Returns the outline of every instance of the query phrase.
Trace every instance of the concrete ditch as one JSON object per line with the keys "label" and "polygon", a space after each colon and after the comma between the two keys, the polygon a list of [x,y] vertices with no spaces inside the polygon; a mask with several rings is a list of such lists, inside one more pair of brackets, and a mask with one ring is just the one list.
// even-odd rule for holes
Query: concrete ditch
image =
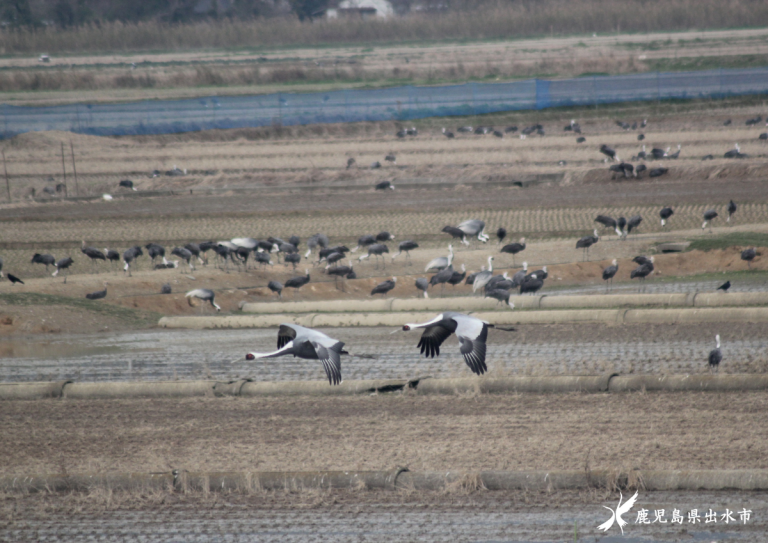
{"label": "concrete ditch", "polygon": [[540,393],[615,393],[645,391],[687,392],[692,391],[728,392],[752,390],[768,390],[768,374],[734,374],[630,375],[604,374],[589,376],[521,376],[501,378],[484,377],[476,378],[436,379],[421,377],[410,379],[344,381],[339,386],[329,386],[326,381],[255,382],[244,380],[228,382],[210,381],[122,382],[78,383],[72,381],[13,383],[0,383],[0,401],[56,399],[87,400],[141,398],[169,398],[238,396],[251,397],[300,396],[343,396],[397,392],[408,392],[422,395],[479,393],[489,394]]}
{"label": "concrete ditch", "polygon": [[387,471],[319,471],[297,472],[189,472],[182,470],[157,473],[132,473],[14,476],[0,477],[0,491],[7,493],[66,492],[87,492],[98,488],[129,491],[165,490],[184,493],[230,492],[249,493],[257,491],[295,491],[317,489],[449,491],[453,489],[465,491],[510,491],[523,490],[552,492],[558,490],[597,488],[655,491],[739,490],[746,491],[768,490],[768,470],[635,470],[624,474],[607,470],[585,471],[579,470],[450,472],[413,472],[404,467]]}
{"label": "concrete ditch", "polygon": [[[651,307],[735,307],[764,306],[768,305],[768,292],[710,293],[693,293],[607,294],[556,296],[543,295],[514,297],[516,308],[523,309],[573,309]],[[498,309],[497,300],[477,297],[452,297],[450,298],[394,298],[370,300],[345,300],[305,302],[257,303],[245,303],[242,308],[243,313],[266,314],[320,313],[405,311],[412,312],[453,310],[458,311],[477,311]]]}

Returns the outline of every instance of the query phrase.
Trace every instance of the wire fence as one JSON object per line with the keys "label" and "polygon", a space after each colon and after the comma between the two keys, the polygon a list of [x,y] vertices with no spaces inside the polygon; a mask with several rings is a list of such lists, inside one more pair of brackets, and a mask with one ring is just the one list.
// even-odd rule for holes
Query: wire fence
{"label": "wire fence", "polygon": [[255,96],[215,97],[170,101],[146,101],[117,104],[77,104],[47,107],[22,107],[3,104],[3,134],[5,138],[29,131],[59,130],[85,134],[110,136],[125,135],[162,134],[217,129],[391,120],[402,121],[431,117],[479,115],[498,112],[568,106],[583,106],[636,101],[657,101],[673,99],[719,98],[768,92],[768,68],[753,69],[725,69],[702,71],[583,77],[563,80],[530,80],[501,83],[471,83],[450,86],[418,87],[411,86],[374,90],[343,90],[320,93],[281,93]]}

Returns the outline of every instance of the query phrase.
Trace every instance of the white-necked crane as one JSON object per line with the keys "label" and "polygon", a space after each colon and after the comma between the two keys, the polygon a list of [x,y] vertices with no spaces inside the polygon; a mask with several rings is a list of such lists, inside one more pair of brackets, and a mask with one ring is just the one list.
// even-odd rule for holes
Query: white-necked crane
{"label": "white-necked crane", "polygon": [[[702,230],[706,228],[707,224],[714,220],[718,215],[717,211],[713,209],[709,209],[704,212],[703,217],[704,221],[702,225]],[[710,233],[712,232],[712,228],[710,223]]]}
{"label": "white-necked crane", "polygon": [[107,295],[107,281],[102,284],[104,285],[104,289],[100,291],[92,292],[85,295],[86,298],[91,300],[102,299],[106,297]]}
{"label": "white-necked crane", "polygon": [[425,298],[429,298],[427,291],[429,287],[429,281],[425,278],[417,278],[415,282],[415,285],[417,289],[423,292],[424,299]]}
{"label": "white-necked crane", "polygon": [[597,229],[594,229],[592,236],[585,236],[579,239],[576,243],[576,248],[582,248],[585,262],[588,257],[588,252],[590,247],[599,241]]}
{"label": "white-necked crane", "polygon": [[382,263],[384,270],[386,266],[386,260],[381,256],[385,253],[389,253],[388,247],[384,244],[377,243],[372,245],[368,249],[368,254],[362,255],[357,259],[360,261],[367,259],[372,255],[376,257],[376,269],[378,269],[379,261],[379,257],[382,257]]}
{"label": "white-necked crane", "polygon": [[[470,219],[460,223],[457,227],[467,236],[476,236],[479,241],[486,243],[490,238],[484,233],[485,223],[484,221],[476,219]],[[469,242],[464,238],[462,238],[462,244],[469,246]]]}
{"label": "white-necked crane", "polygon": [[602,273],[602,277],[604,281],[610,281],[608,290],[612,289],[612,281],[618,270],[617,260],[613,258],[612,264],[604,269]]}
{"label": "white-necked crane", "polygon": [[[204,302],[209,302],[215,308],[217,312],[221,312],[221,307],[215,303],[215,294],[213,290],[204,288],[200,288],[189,291],[184,295],[188,300],[188,304],[193,308],[192,298],[196,298]],[[200,308],[202,314],[203,305],[201,303]]]}
{"label": "white-necked crane", "polygon": [[44,264],[46,268],[46,273],[48,272],[51,265],[55,266],[56,260],[54,256],[49,254],[43,254],[35,253],[32,258],[30,263],[35,263]]}
{"label": "white-necked crane", "polygon": [[395,187],[390,181],[386,180],[380,182],[375,185],[375,190],[395,190]]}
{"label": "white-necked crane", "polygon": [[496,232],[498,242],[496,242],[500,245],[505,238],[507,234],[507,230],[503,227],[499,227]]}
{"label": "white-necked crane", "polygon": [[737,208],[737,206],[733,200],[730,200],[728,206],[727,211],[728,209],[728,214],[727,221],[725,222],[730,222],[732,215],[736,212]]}
{"label": "white-necked crane", "polygon": [[306,269],[306,276],[299,276],[288,279],[284,284],[285,288],[294,288],[294,298],[298,290],[305,285],[310,282],[310,276],[309,269]]}
{"label": "white-necked crane", "polygon": [[667,220],[674,214],[674,210],[669,207],[665,207],[660,210],[659,214],[661,221],[661,226],[665,228]]}
{"label": "white-necked crane", "polygon": [[204,264],[204,261],[201,256],[201,250],[199,245],[195,243],[191,242],[185,245],[184,248],[188,250],[195,257],[196,257],[201,264]]}
{"label": "white-necked crane", "polygon": [[649,170],[649,177],[653,178],[658,177],[665,175],[668,171],[668,168],[658,167]]}
{"label": "white-necked crane", "polygon": [[396,164],[396,156],[393,154],[389,154],[385,156],[385,161],[389,162],[393,164]]}
{"label": "white-necked crane", "polygon": [[651,155],[653,159],[660,160],[666,158],[668,152],[663,149],[655,147],[651,149]]}
{"label": "white-necked crane", "polygon": [[500,252],[504,253],[513,254],[513,268],[515,265],[515,255],[522,251],[526,249],[526,245],[525,238],[521,237],[519,242],[515,242],[508,244],[501,248]]}
{"label": "white-necked crane", "polygon": [[397,279],[396,277],[392,277],[392,279],[384,281],[380,283],[371,290],[370,296],[373,296],[377,294],[382,294],[386,296],[387,293],[395,288]]}
{"label": "white-necked crane", "polygon": [[755,248],[747,248],[741,252],[741,259],[748,262],[748,268],[752,269],[751,268],[751,263],[755,258],[757,253]]}
{"label": "white-necked crane", "polygon": [[406,253],[406,261],[405,265],[412,265],[411,257],[409,251],[418,248],[419,246],[417,242],[410,240],[405,240],[400,242],[398,246],[398,251],[391,256],[393,263],[397,256],[404,252]]}
{"label": "white-necked crane", "polygon": [[[486,358],[486,345],[488,329],[495,326],[471,316],[460,313],[448,311],[440,314],[430,321],[423,323],[406,323],[403,327],[404,332],[421,328],[425,329],[417,346],[427,358],[439,356],[442,343],[454,332],[458,338],[461,353],[470,369],[477,375],[482,375],[487,371]],[[500,330],[514,331],[513,327]]]}
{"label": "white-necked crane", "polygon": [[449,255],[446,257],[438,257],[432,260],[427,264],[425,268],[425,273],[431,270],[435,270],[439,271],[446,268],[451,265],[454,257],[453,249],[452,248],[452,244],[449,244],[448,247]]}
{"label": "white-necked crane", "polygon": [[276,280],[270,280],[267,286],[268,289],[273,292],[278,294],[278,297],[281,298],[282,296],[283,284]]}
{"label": "white-necked crane", "polygon": [[715,336],[716,343],[716,347],[709,352],[708,359],[708,366],[711,373],[719,369],[719,365],[722,360],[723,356],[721,350],[720,336],[719,334]]}
{"label": "white-necked crane", "polygon": [[281,324],[278,333],[277,350],[270,353],[261,353],[251,352],[246,354],[246,360],[252,360],[266,358],[272,358],[289,355],[300,358],[321,361],[330,384],[337,385],[342,382],[341,367],[341,354],[350,354],[342,348],[345,344],[316,330],[293,324]]}
{"label": "white-necked crane", "polygon": [[488,266],[486,270],[476,273],[473,284],[473,293],[479,290],[484,288],[486,284],[490,281],[493,276],[493,262],[494,258],[492,255],[488,257]]}
{"label": "white-necked crane", "polygon": [[442,130],[442,134],[446,137],[450,139],[454,138],[455,137],[453,132],[446,130],[447,129],[443,127]]}
{"label": "white-necked crane", "polygon": [[81,248],[81,252],[86,255],[91,259],[92,267],[92,271],[96,260],[102,260],[106,261],[106,256],[99,250],[93,247],[87,246],[83,239]]}
{"label": "white-necked crane", "polygon": [[676,153],[668,154],[667,158],[670,159],[678,159],[681,151],[681,144],[678,144]]}
{"label": "white-necked crane", "polygon": [[[55,263],[56,269],[51,276],[56,277],[61,270],[67,270],[74,262],[71,257],[66,257],[59,260]],[[64,276],[64,283],[66,283],[68,277]]]}
{"label": "white-necked crane", "polygon": [[161,290],[161,294],[171,294],[172,292],[172,288],[170,284],[171,283],[166,283],[162,285]]}
{"label": "white-necked crane", "polygon": [[356,162],[355,158],[351,158],[350,156],[347,161],[346,169],[350,169]]}

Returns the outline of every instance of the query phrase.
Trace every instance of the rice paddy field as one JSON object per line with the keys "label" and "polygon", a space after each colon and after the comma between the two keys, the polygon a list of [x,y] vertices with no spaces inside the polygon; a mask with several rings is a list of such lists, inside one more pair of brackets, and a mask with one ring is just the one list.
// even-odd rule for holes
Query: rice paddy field
{"label": "rice paddy field", "polygon": [[[0,252],[4,270],[24,279],[25,285],[0,282],[0,364],[8,380],[59,379],[110,380],[196,378],[319,379],[321,369],[297,360],[262,371],[241,359],[251,343],[271,344],[273,331],[166,332],[152,329],[162,315],[211,314],[211,307],[190,307],[183,293],[194,288],[212,288],[225,314],[238,314],[243,301],[282,302],[265,285],[309,271],[313,280],[294,296],[302,300],[370,299],[370,289],[389,276],[400,279],[389,297],[419,297],[412,283],[432,258],[445,255],[451,238],[441,228],[470,219],[483,219],[490,242],[453,240],[456,265],[475,272],[494,255],[494,272],[517,272],[525,260],[533,270],[547,265],[550,273],[541,295],[606,292],[601,269],[617,258],[616,292],[711,292],[727,279],[739,293],[768,291],[768,140],[763,139],[768,109],[760,96],[737,99],[510,113],[483,117],[296,127],[274,127],[146,137],[102,138],[55,132],[25,134],[2,142],[11,201],[5,201],[0,180]],[[135,400],[114,402],[51,400],[0,405],[8,430],[0,448],[0,476],[40,471],[207,469],[389,469],[397,465],[436,470],[525,469],[730,469],[765,468],[765,392],[714,393],[595,395],[472,395],[426,398],[395,394],[349,398]],[[615,502],[612,492],[502,496],[478,489],[457,493],[377,496],[373,493],[280,493],[251,496],[121,495],[109,492],[67,496],[0,496],[0,539],[29,541],[58,534],[73,541],[93,537],[206,540],[216,525],[232,540],[247,540],[251,532],[288,541],[306,539],[335,520],[327,541],[446,540],[448,532],[457,540],[563,541],[573,539],[576,514],[580,540],[601,541],[592,521],[601,505]],[[766,363],[764,330],[760,324],[709,323],[705,326],[525,326],[489,350],[497,375],[702,372],[716,332],[724,338],[723,373],[763,373]],[[396,235],[382,263],[351,256],[357,275],[342,291],[311,256],[294,269],[277,260],[269,267],[223,266],[212,258],[196,268],[154,270],[145,255],[127,276],[118,265],[88,261],[80,244],[119,250],[155,241],[170,249],[193,241],[300,236],[302,254],[309,236],[323,231],[332,243],[355,247],[360,236],[386,230]],[[390,357],[374,363],[365,357],[347,365],[348,378],[424,375],[469,376],[457,354],[423,363],[413,342],[399,337]],[[633,540],[754,540],[764,532],[764,518],[734,533],[720,526],[682,532],[645,532]],[[726,492],[652,496],[669,506],[699,500],[745,504],[765,513],[764,493]],[[609,144],[624,162],[668,170],[661,177],[615,175],[599,147]],[[625,240],[594,221],[597,214],[644,218]],[[30,261],[34,252],[73,257],[74,265],[58,276]],[[634,256],[654,255],[657,268],[642,287],[630,277]],[[527,248],[516,256],[501,253],[494,233],[500,226],[508,230],[504,243],[526,238]],[[380,526],[382,506],[393,512],[392,526],[405,516],[414,530],[399,531]],[[287,528],[270,521],[254,526],[239,514],[251,507],[268,519],[286,518]],[[376,354],[394,343],[382,327],[364,354]],[[392,260],[400,240],[419,242],[408,265],[402,255]],[[503,137],[458,132],[458,127],[483,125],[502,131]],[[597,228],[600,240],[586,254],[574,243]],[[680,156],[640,160],[643,145]],[[194,519],[194,526],[164,528],[167,517]],[[662,253],[662,242],[690,242],[683,252]],[[110,294],[103,300],[85,300],[84,294],[101,289],[106,280]],[[446,287],[446,296],[472,296],[471,286]],[[351,341],[363,345],[370,331],[346,329]],[[540,123],[545,134],[519,138],[521,129]],[[747,246],[758,250],[751,265],[739,258]],[[675,212],[663,228],[658,213],[667,205]],[[567,129],[573,119],[580,124],[585,143]],[[704,211],[712,209],[720,216],[702,229]],[[400,138],[395,133],[413,125],[419,134]],[[723,156],[737,144],[744,156],[736,159]],[[504,55],[496,44],[476,54]],[[727,222],[729,199],[739,206]],[[172,294],[159,294],[162,284],[172,285]],[[473,53],[457,45],[456,58]],[[137,191],[117,186],[128,178]],[[388,180],[396,190],[374,189]],[[89,528],[106,514],[112,521]],[[496,514],[479,515],[478,504]],[[67,195],[54,189],[66,182]]]}

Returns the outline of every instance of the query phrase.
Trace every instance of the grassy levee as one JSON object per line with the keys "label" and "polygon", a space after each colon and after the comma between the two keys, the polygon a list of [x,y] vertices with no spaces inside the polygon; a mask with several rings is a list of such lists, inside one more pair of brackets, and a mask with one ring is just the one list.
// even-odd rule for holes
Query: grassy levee
{"label": "grassy levee", "polygon": [[687,250],[695,250],[708,251],[718,249],[723,249],[734,246],[747,248],[748,247],[768,247],[768,234],[757,233],[753,232],[737,232],[715,237],[703,237],[691,240],[691,244]]}
{"label": "grassy levee", "polygon": [[715,28],[759,27],[768,25],[768,4],[755,0],[729,3],[726,10],[721,2],[710,0],[695,3],[695,10],[688,0],[671,0],[664,2],[648,2],[613,0],[550,0],[541,2],[521,2],[482,9],[377,20],[340,20],[301,22],[292,18],[260,19],[249,21],[228,20],[181,25],[146,22],[136,24],[104,23],[63,30],[45,29],[6,31],[0,35],[0,48],[7,54],[50,52],[120,52],[136,50],[266,47],[293,45],[314,45],[444,41],[448,35],[453,40],[501,39],[560,34],[582,34],[598,32],[644,32]]}

